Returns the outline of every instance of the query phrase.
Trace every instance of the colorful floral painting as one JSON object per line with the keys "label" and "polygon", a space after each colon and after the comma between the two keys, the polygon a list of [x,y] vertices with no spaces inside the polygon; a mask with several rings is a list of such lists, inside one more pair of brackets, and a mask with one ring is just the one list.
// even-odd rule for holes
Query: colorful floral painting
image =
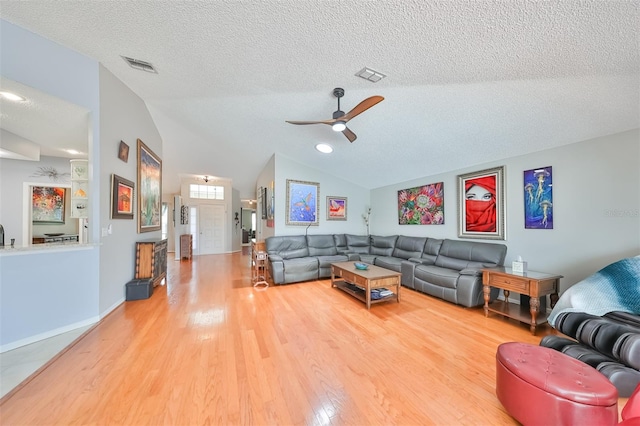
{"label": "colorful floral painting", "polygon": [[552,188],[552,166],[524,171],[524,193],[525,229],[553,229]]}
{"label": "colorful floral painting", "polygon": [[444,183],[441,182],[398,191],[398,216],[399,224],[404,225],[437,225],[444,224]]}

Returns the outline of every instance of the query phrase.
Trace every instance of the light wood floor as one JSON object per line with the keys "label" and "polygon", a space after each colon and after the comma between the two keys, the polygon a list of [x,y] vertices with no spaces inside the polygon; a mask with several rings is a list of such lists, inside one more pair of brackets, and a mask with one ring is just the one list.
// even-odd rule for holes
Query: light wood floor
{"label": "light wood floor", "polygon": [[537,344],[543,335],[554,332],[545,324],[535,337],[529,333],[529,326],[495,316],[485,318],[482,308],[467,309],[403,288],[401,303],[390,302],[374,305],[368,312],[362,303],[331,286],[327,280],[272,287],[260,292],[251,286],[249,256],[245,253],[196,257],[191,261],[169,262],[167,285],[157,287],[150,299],[124,303],[74,343],[67,350],[0,401],[0,425],[88,424],[105,425],[201,425],[205,424],[288,425],[366,424],[395,425],[510,425],[518,424],[505,412],[495,395],[495,350],[500,343],[512,340]]}

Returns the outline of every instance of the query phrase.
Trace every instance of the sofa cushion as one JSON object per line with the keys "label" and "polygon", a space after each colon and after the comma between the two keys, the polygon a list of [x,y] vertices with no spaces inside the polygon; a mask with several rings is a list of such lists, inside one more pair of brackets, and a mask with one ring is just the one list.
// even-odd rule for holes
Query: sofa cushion
{"label": "sofa cushion", "polygon": [[427,240],[427,238],[423,237],[418,237],[402,236],[402,235],[397,238],[392,255],[393,257],[398,258],[404,259],[415,258],[421,257]]}
{"label": "sofa cushion", "polygon": [[266,238],[265,241],[266,250],[269,255],[276,254],[280,256],[284,259],[300,258],[309,256],[309,253],[307,245],[306,237],[302,235],[303,236],[275,236]]}
{"label": "sofa cushion", "polygon": [[417,265],[414,272],[417,279],[442,287],[454,289],[456,288],[459,275],[459,271],[454,269],[445,268],[433,265]]}
{"label": "sofa cushion", "polygon": [[346,239],[345,234],[335,234],[333,235],[334,239],[334,244],[338,253],[344,252],[348,251],[348,248]]}
{"label": "sofa cushion", "polygon": [[345,262],[349,260],[348,256],[344,255],[331,255],[329,256],[317,256],[318,263],[320,268],[325,268],[330,267],[332,263]]}
{"label": "sofa cushion", "polygon": [[309,255],[312,256],[330,256],[338,254],[335,245],[334,235],[308,235],[306,236]]}
{"label": "sofa cushion", "polygon": [[379,256],[374,258],[374,265],[384,268],[396,271],[397,272],[401,272],[402,264],[405,260],[401,258],[395,257],[381,256],[383,257]]}
{"label": "sofa cushion", "polygon": [[427,262],[420,262],[423,263],[429,263],[434,264],[437,257],[439,253],[443,240],[441,239],[427,238],[424,249],[422,253],[421,258],[427,260]]}
{"label": "sofa cushion", "polygon": [[315,257],[303,257],[299,258],[293,258],[284,260],[284,282],[287,283],[297,282],[315,279],[318,279],[318,259]]}
{"label": "sofa cushion", "polygon": [[375,264],[376,255],[373,255],[362,253],[361,252],[358,256],[360,261],[361,261],[368,264]]}
{"label": "sofa cushion", "polygon": [[368,254],[370,246],[370,240],[369,236],[353,235],[349,234],[345,234],[346,243],[349,251],[356,253],[361,253]]}
{"label": "sofa cushion", "polygon": [[505,245],[499,244],[459,241],[445,239],[442,244],[434,265],[445,268],[454,269],[459,271],[466,268],[480,268],[497,266],[503,264],[507,249]]}
{"label": "sofa cushion", "polygon": [[398,237],[397,235],[391,236],[386,236],[384,237],[371,235],[371,245],[369,253],[376,256],[392,256],[396,241]]}

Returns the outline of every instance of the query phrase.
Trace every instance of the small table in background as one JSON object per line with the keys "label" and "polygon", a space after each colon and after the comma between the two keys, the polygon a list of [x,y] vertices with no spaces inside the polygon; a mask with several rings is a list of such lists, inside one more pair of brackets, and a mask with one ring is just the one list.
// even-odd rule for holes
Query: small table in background
{"label": "small table in background", "polygon": [[[539,312],[540,298],[550,294],[552,308],[558,300],[559,279],[563,276],[533,271],[521,273],[515,273],[509,267],[483,268],[484,313],[487,317],[490,311],[529,324],[531,333],[535,335],[536,326],[547,321],[548,312]],[[524,306],[509,302],[509,295],[512,291],[518,293],[528,295],[530,299],[530,306],[528,311]],[[499,300],[489,303],[491,287],[502,289],[504,293],[504,301]]]}
{"label": "small table in background", "polygon": [[266,289],[269,285],[267,279],[268,272],[267,268],[268,268],[267,262],[268,256],[265,251],[253,251],[253,257],[252,280],[254,282],[253,286],[257,288],[259,287]]}

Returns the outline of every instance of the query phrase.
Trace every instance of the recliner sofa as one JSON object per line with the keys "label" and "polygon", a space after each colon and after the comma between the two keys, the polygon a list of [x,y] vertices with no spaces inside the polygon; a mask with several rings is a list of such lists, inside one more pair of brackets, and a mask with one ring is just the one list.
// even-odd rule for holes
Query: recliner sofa
{"label": "recliner sofa", "polygon": [[597,316],[582,312],[564,312],[559,314],[555,322],[555,328],[566,336],[550,335],[546,336],[540,341],[540,345],[557,350],[590,365],[604,375],[613,383],[621,397],[628,397],[640,383],[640,316],[623,312],[611,312],[602,316]]}
{"label": "recliner sofa", "polygon": [[[507,247],[501,244],[406,236],[366,236],[347,234],[328,235],[282,236],[269,237],[265,240],[269,269],[274,284],[285,284],[331,277],[331,263],[347,261],[361,261],[402,273],[401,283],[405,286],[454,303],[469,307],[479,306],[484,303],[481,268],[502,266],[506,255]],[[498,289],[492,289],[491,299],[497,296]]]}
{"label": "recliner sofa", "polygon": [[[482,269],[491,267],[502,266],[506,255],[507,247],[501,244],[461,241],[444,239],[434,259],[432,254],[428,254],[426,259],[422,258],[418,264],[410,265],[416,261],[411,259],[410,263],[403,263],[404,271],[408,275],[407,286],[439,298],[468,307],[483,305],[484,301],[482,277]],[[500,291],[492,287],[490,299],[494,300]]]}

